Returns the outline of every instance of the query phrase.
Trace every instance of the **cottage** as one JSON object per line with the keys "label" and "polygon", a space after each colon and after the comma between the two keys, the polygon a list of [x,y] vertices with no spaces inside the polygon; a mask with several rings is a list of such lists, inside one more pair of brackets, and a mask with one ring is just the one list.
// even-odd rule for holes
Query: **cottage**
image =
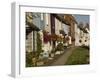
{"label": "cottage", "polygon": [[84,45],[85,46],[89,46],[89,40],[90,42],[89,33],[89,27],[88,29],[89,25],[88,27],[84,27],[84,26],[80,24],[77,26],[75,26],[75,46],[80,46]]}

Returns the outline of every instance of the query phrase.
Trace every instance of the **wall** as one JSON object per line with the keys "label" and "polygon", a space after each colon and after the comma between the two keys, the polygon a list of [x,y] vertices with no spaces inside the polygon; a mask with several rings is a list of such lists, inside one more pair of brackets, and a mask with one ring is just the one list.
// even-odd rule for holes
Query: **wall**
{"label": "wall", "polygon": [[[0,55],[1,53],[0,58],[0,80],[14,80],[14,78],[10,77],[10,72],[11,68],[10,70],[11,64],[10,66],[11,62],[10,63],[11,59],[11,2],[14,1],[23,1],[21,0],[1,0],[0,5],[0,11],[1,9],[0,14]],[[58,5],[61,4],[59,5],[64,5],[66,6],[68,4],[80,6],[95,6],[98,10],[96,14],[97,18],[97,23],[95,29],[96,27],[96,33],[94,37],[94,39],[95,43],[93,48],[95,49],[95,53],[100,53],[99,49],[100,47],[98,43],[100,43],[100,30],[99,32],[100,28],[100,4],[99,0],[41,0],[43,1],[39,0],[22,0],[25,1],[30,1],[34,3],[34,4],[38,4],[40,5],[44,3],[47,3],[47,5],[56,5],[54,4]],[[97,54],[96,58],[98,63],[96,63],[97,65],[97,69],[96,67],[97,72],[95,73],[96,72],[88,73],[84,73],[74,74],[76,73],[70,74],[72,73],[68,74],[64,74],[60,75],[54,74],[54,76],[41,76],[41,75],[37,77],[37,76],[32,77],[28,78],[19,78],[15,80],[100,80],[99,73],[100,75],[100,61],[99,63],[100,59],[100,54]]]}

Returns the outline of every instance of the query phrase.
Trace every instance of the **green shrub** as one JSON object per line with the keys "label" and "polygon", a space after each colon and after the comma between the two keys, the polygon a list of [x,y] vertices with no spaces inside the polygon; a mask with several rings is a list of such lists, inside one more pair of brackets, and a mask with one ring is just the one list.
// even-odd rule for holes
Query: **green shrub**
{"label": "green shrub", "polygon": [[33,55],[33,53],[31,51],[30,53],[26,53],[26,67],[32,67],[33,65],[32,61]]}
{"label": "green shrub", "polygon": [[40,34],[38,32],[37,35],[37,51],[28,53],[26,51],[26,67],[30,67],[35,66],[32,61],[32,58],[35,58],[37,60],[38,59],[41,52],[43,52],[42,47],[42,42],[40,38]]}
{"label": "green shrub", "polygon": [[57,46],[56,51],[63,51],[64,47],[62,43],[59,43]]}

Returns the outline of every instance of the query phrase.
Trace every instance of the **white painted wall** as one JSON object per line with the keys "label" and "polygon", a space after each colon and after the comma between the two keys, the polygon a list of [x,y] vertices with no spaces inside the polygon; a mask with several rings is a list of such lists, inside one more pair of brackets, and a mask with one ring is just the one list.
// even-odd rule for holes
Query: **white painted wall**
{"label": "white painted wall", "polygon": [[50,33],[48,34],[51,34],[51,24],[50,19],[50,15],[51,14],[48,13],[44,14],[44,19],[45,23],[44,30],[45,30]]}
{"label": "white painted wall", "polygon": [[55,19],[55,33],[58,35],[60,35],[60,30],[62,30],[62,25],[61,21],[59,21],[56,17]]}
{"label": "white painted wall", "polygon": [[75,46],[80,46],[79,40],[80,36],[80,31],[78,27],[77,28],[77,24],[75,24]]}
{"label": "white painted wall", "polygon": [[68,35],[69,30],[70,26],[63,23],[62,25],[63,27],[64,32]]}

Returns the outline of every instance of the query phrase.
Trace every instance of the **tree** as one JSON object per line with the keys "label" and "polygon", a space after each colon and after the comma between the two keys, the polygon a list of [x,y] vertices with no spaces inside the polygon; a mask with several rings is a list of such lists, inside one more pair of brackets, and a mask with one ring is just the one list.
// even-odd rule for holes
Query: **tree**
{"label": "tree", "polygon": [[83,21],[82,23],[81,21],[78,25],[78,27],[82,30],[84,27]]}
{"label": "tree", "polygon": [[91,29],[89,27],[89,23],[87,23],[85,24],[85,28]]}

